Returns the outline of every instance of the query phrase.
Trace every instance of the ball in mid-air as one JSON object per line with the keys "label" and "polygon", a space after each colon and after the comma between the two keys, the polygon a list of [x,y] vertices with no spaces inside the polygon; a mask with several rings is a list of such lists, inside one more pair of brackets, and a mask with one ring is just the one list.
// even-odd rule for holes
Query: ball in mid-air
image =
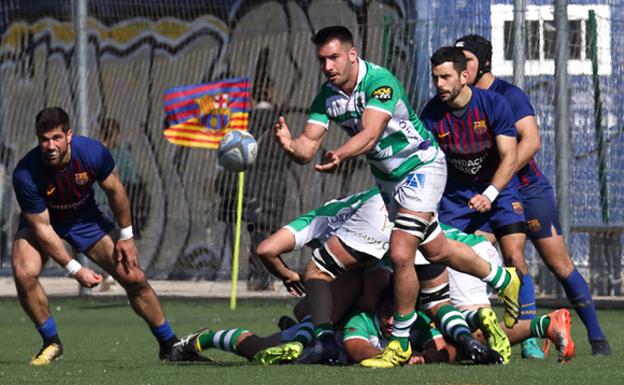
{"label": "ball in mid-air", "polygon": [[234,172],[238,172],[246,170],[255,162],[257,154],[257,144],[255,138],[246,131],[238,130],[232,130],[225,135],[219,143],[218,152],[218,158],[219,164],[228,170]]}

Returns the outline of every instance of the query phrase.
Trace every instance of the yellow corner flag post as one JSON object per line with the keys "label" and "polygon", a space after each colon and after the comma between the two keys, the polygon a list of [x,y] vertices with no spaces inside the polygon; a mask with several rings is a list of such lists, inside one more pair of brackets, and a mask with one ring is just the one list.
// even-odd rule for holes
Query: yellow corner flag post
{"label": "yellow corner flag post", "polygon": [[234,247],[232,259],[232,282],[230,306],[231,310],[236,310],[236,296],[238,279],[239,261],[240,242],[242,219],[243,200],[244,182],[244,172],[238,172],[238,188],[236,212],[236,223]]}

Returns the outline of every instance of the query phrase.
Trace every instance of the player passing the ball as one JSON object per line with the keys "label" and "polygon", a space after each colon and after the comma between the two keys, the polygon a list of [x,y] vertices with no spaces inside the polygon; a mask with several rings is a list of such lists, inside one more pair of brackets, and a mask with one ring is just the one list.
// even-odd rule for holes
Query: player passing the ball
{"label": "player passing the ball", "polygon": [[[422,124],[412,109],[400,83],[388,70],[359,58],[351,32],[344,26],[331,26],[319,30],[312,39],[322,71],[328,81],[323,84],[312,104],[308,121],[300,135],[293,138],[285,119],[281,117],[275,127],[276,139],[292,159],[300,163],[308,163],[319,149],[327,133],[330,120],[342,127],[352,137],[336,149],[327,152],[323,163],[314,166],[318,172],[333,172],[346,160],[365,154],[389,212],[390,218],[394,225],[390,242],[390,254],[395,270],[394,293],[394,321],[391,341],[380,356],[363,362],[363,366],[380,367],[392,367],[406,363],[411,355],[408,338],[410,327],[416,319],[415,304],[418,291],[418,280],[413,265],[414,255],[428,227],[435,224],[437,207],[446,183],[446,165],[444,155],[433,136]],[[431,242],[420,249],[431,262],[442,263],[491,282],[502,298],[507,298],[508,310],[506,320],[511,327],[517,318],[517,294],[520,284],[517,272],[492,266],[477,256],[468,248],[459,253],[451,247],[441,232]],[[310,296],[325,296],[331,277],[317,269],[312,268],[306,271],[305,282]],[[324,337],[316,342],[331,341],[331,325],[315,320],[315,335]],[[323,306],[323,301],[315,300],[316,306]]]}

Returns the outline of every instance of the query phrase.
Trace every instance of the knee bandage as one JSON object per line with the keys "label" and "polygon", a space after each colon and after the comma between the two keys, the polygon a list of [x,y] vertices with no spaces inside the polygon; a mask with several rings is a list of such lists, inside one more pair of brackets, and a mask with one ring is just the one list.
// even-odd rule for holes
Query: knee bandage
{"label": "knee bandage", "polygon": [[448,282],[443,284],[432,288],[422,288],[420,291],[420,298],[422,305],[425,309],[430,309],[440,303],[450,300],[450,288]]}
{"label": "knee bandage", "polygon": [[316,266],[322,271],[327,274],[331,277],[335,279],[339,275],[345,270],[344,266],[339,260],[329,249],[325,243],[322,246],[314,250],[313,253],[312,259]]}
{"label": "knee bandage", "polygon": [[394,224],[394,230],[399,230],[404,231],[416,237],[421,241],[424,239],[426,231],[430,223],[430,222],[426,220],[415,215],[399,212],[396,217]]}

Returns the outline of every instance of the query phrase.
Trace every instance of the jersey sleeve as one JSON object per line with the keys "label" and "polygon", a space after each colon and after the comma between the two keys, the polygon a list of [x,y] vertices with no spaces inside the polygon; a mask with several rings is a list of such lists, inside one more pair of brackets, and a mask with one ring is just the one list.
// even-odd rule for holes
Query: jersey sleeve
{"label": "jersey sleeve", "polygon": [[25,168],[17,167],[13,175],[13,184],[15,195],[21,210],[23,213],[34,214],[42,213],[47,208],[44,197],[42,196],[39,188],[33,179],[35,179],[29,171]]}
{"label": "jersey sleeve", "polygon": [[371,78],[367,83],[364,90],[366,99],[365,108],[372,108],[386,113],[392,116],[403,91],[401,86],[396,78],[388,72],[384,72]]}
{"label": "jersey sleeve", "polygon": [[354,315],[347,321],[343,328],[343,342],[352,339],[363,339],[368,341],[370,336],[376,334],[372,331],[370,329],[373,322],[370,316],[366,312],[362,312]]}
{"label": "jersey sleeve", "polygon": [[535,111],[531,104],[527,95],[520,89],[516,87],[510,87],[508,91],[506,92],[505,97],[510,104],[514,119],[514,123],[527,116],[535,116]]}
{"label": "jersey sleeve", "polygon": [[515,126],[515,121],[509,102],[503,97],[497,94],[488,91],[489,96],[491,99],[491,111],[493,111],[494,125],[495,135],[499,135],[515,137],[518,135]]}
{"label": "jersey sleeve", "polygon": [[318,124],[326,128],[329,126],[329,118],[326,111],[326,99],[328,96],[326,92],[324,92],[325,84],[313,101],[310,110],[309,117],[307,123],[313,123]]}
{"label": "jersey sleeve", "polygon": [[100,182],[106,179],[113,171],[115,167],[115,161],[110,151],[104,145],[97,141],[93,140],[89,145],[87,153],[87,158],[95,174],[97,180]]}

